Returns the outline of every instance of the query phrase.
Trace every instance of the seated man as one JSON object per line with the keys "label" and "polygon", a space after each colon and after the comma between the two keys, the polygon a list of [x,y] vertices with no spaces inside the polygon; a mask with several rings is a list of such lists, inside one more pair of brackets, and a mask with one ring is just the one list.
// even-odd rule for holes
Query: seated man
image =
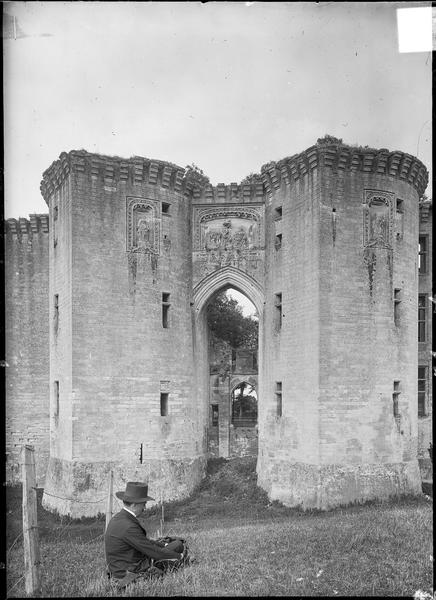
{"label": "seated man", "polygon": [[[126,585],[134,580],[142,574],[162,574],[170,564],[177,567],[184,563],[187,553],[183,540],[176,539],[168,543],[162,541],[149,539],[145,530],[138,519],[144,510],[147,501],[155,499],[148,496],[148,484],[128,481],[125,492],[116,492],[116,496],[122,500],[124,505],[121,511],[110,520],[105,533],[105,553],[109,576],[115,578],[119,584]],[[160,568],[153,567],[155,562]]]}

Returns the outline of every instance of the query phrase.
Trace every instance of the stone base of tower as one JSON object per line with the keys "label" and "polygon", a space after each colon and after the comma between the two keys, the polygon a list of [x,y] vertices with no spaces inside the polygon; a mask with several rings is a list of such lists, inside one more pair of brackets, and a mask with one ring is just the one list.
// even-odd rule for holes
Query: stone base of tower
{"label": "stone base of tower", "polygon": [[300,507],[304,510],[309,509],[327,510],[340,506],[372,500],[383,500],[396,496],[421,494],[421,477],[417,460],[401,463],[346,465],[316,465],[270,460],[268,465],[258,465],[258,485],[267,491],[270,500],[277,500],[289,507]]}
{"label": "stone base of tower", "polygon": [[50,457],[42,503],[44,509],[74,518],[91,517],[106,512],[111,470],[113,474],[113,508],[115,514],[123,504],[115,496],[115,491],[125,491],[126,481],[142,481],[149,483],[149,495],[156,500],[147,504],[151,506],[162,501],[178,500],[188,497],[205,476],[206,468],[206,457],[199,456],[192,458],[168,459],[156,459],[144,460],[143,464],[134,465],[120,462],[101,462],[89,463],[66,460]]}

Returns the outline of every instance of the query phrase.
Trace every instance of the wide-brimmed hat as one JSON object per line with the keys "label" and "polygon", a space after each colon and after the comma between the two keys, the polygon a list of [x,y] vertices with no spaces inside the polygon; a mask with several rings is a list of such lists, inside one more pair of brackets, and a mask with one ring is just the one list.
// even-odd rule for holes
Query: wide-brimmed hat
{"label": "wide-brimmed hat", "polygon": [[128,502],[139,503],[155,499],[149,496],[148,495],[148,484],[140,482],[127,482],[125,492],[121,491],[116,492],[116,496],[122,500]]}

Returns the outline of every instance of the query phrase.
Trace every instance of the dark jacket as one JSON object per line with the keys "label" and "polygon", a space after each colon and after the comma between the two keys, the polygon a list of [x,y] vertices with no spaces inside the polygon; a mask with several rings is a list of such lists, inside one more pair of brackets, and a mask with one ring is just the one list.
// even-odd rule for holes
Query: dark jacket
{"label": "dark jacket", "polygon": [[162,543],[151,540],[147,538],[146,531],[142,526],[137,518],[127,511],[123,509],[113,517],[109,523],[105,533],[105,550],[107,566],[111,574],[117,578],[121,578],[125,576],[127,570],[135,572],[140,566],[141,561],[145,558],[152,559],[180,559],[180,553],[175,552],[164,547]]}

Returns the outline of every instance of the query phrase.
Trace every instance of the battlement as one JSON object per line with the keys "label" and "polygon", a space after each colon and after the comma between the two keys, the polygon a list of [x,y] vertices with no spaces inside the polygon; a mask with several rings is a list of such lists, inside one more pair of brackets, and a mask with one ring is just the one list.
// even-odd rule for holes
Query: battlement
{"label": "battlement", "polygon": [[135,156],[128,159],[92,154],[84,150],[73,150],[67,153],[63,152],[60,156],[44,173],[40,188],[42,195],[47,203],[50,195],[59,187],[71,172],[83,173],[109,187],[122,183],[133,185],[150,184],[173,190],[178,193],[191,195],[195,203],[204,203],[261,202],[264,194],[280,188],[282,184],[289,185],[320,166],[330,168],[336,173],[341,171],[362,172],[388,175],[409,182],[417,191],[421,197],[428,184],[428,171],[422,162],[412,155],[402,152],[347,145],[338,139],[326,136],[304,151],[276,162],[272,161],[262,166],[260,174],[253,174],[240,183],[211,185],[206,177],[194,170],[183,168],[172,163]]}
{"label": "battlement", "polygon": [[104,186],[114,186],[120,183],[129,183],[134,185],[149,184],[156,185],[182,193],[191,191],[202,185],[206,179],[200,175],[171,163],[134,156],[129,159],[91,154],[84,150],[74,150],[67,153],[63,152],[60,156],[43,174],[43,178],[40,187],[41,193],[47,203],[51,194],[60,187],[70,173],[82,173],[93,179],[102,181]]}
{"label": "battlement", "polygon": [[205,203],[214,203],[251,202],[262,201],[264,193],[270,193],[280,188],[283,183],[288,186],[316,168],[323,167],[331,168],[335,173],[341,171],[364,172],[388,175],[407,181],[414,186],[420,197],[424,193],[428,182],[428,172],[423,163],[411,155],[398,151],[391,152],[386,149],[377,149],[349,146],[334,138],[329,137],[323,139],[303,152],[277,161],[270,162],[262,166],[260,174],[253,174],[247,178],[248,182],[239,184],[233,183],[228,185],[221,183],[216,186],[206,185],[201,188],[197,187],[193,193],[193,199]]}
{"label": "battlement", "polygon": [[30,214],[29,219],[23,218],[16,219],[14,218],[10,218],[5,221],[5,232],[14,235],[31,234],[40,232],[45,233],[49,232],[49,214]]}
{"label": "battlement", "polygon": [[428,171],[420,160],[409,154],[398,151],[391,152],[386,149],[378,149],[356,147],[343,144],[340,140],[330,141],[319,140],[317,144],[298,154],[283,159],[277,162],[271,162],[262,166],[261,171],[262,180],[268,194],[280,187],[283,181],[287,185],[300,178],[309,172],[319,167],[330,167],[335,173],[347,170],[353,172],[365,172],[392,176],[408,182],[418,191],[419,197],[423,194],[427,186],[428,180]]}
{"label": "battlement", "polygon": [[422,222],[426,222],[429,220],[429,216],[430,212],[432,209],[432,200],[430,199],[426,199],[421,201],[419,205],[419,209],[420,221]]}
{"label": "battlement", "polygon": [[239,204],[243,203],[262,202],[264,197],[264,185],[259,175],[259,181],[250,183],[239,184],[235,183],[228,184],[220,183],[215,186],[209,184],[201,188],[198,185],[193,191],[193,199],[194,203],[203,204],[214,203]]}

